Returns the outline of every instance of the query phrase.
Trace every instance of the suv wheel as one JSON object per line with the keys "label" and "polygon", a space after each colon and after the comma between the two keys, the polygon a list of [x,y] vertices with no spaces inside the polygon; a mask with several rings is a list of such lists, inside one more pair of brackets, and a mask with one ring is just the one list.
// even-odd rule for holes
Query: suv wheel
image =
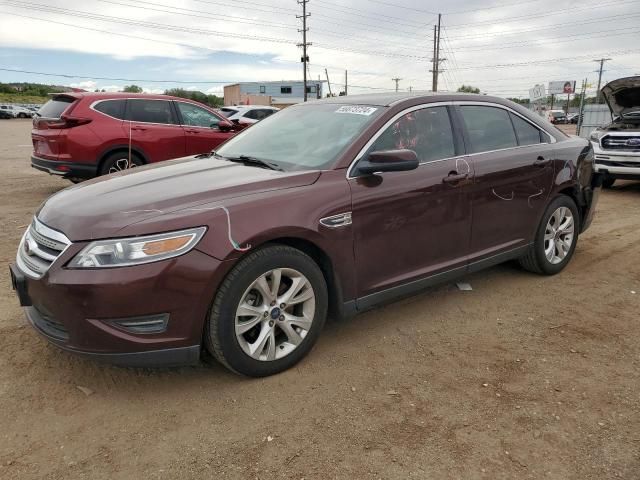
{"label": "suv wheel", "polygon": [[27,118],[27,115],[25,113],[21,112],[18,114],[18,118]]}
{"label": "suv wheel", "polygon": [[572,198],[562,195],[553,200],[548,206],[543,216],[535,236],[534,242],[527,254],[520,259],[520,264],[527,270],[539,274],[552,275],[561,271],[569,262],[575,250],[579,232],[579,214],[575,203]]}
{"label": "suv wheel", "polygon": [[144,163],[141,158],[135,154],[131,154],[131,158],[130,162],[128,154],[125,150],[124,152],[116,152],[107,156],[103,162],[100,170],[100,174],[103,175],[114,173],[143,165]]}
{"label": "suv wheel", "polygon": [[602,184],[603,188],[607,189],[611,188],[614,184],[616,180],[615,177],[609,176],[611,175],[606,175],[604,179]]}
{"label": "suv wheel", "polygon": [[313,347],[326,320],[328,297],[325,279],[319,267],[309,256],[297,249],[282,245],[274,245],[251,252],[233,268],[221,285],[215,297],[205,329],[204,338],[205,347],[214,358],[234,372],[249,376],[260,377],[275,374],[290,368],[303,358]]}

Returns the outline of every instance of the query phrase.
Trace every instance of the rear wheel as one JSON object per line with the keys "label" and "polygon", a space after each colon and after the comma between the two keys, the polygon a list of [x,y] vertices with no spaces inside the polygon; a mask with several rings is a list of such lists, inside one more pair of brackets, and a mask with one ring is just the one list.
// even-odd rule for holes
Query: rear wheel
{"label": "rear wheel", "polygon": [[100,171],[101,176],[122,171],[139,166],[143,165],[144,163],[141,158],[134,154],[132,154],[130,159],[127,151],[123,151],[121,152],[116,152],[106,157],[102,164]]}
{"label": "rear wheel", "polygon": [[579,232],[579,213],[574,200],[564,194],[555,198],[548,206],[538,228],[533,244],[527,254],[520,259],[520,264],[527,270],[539,274],[552,275],[561,271],[569,262],[575,250]]}
{"label": "rear wheel", "polygon": [[616,180],[615,178],[609,175],[608,175],[604,178],[602,186],[607,189],[611,188],[614,184]]}
{"label": "rear wheel", "polygon": [[27,118],[27,115],[25,113],[21,112],[18,114],[18,118]]}
{"label": "rear wheel", "polygon": [[206,326],[204,336],[205,347],[214,358],[234,372],[249,376],[260,377],[275,374],[290,368],[303,358],[313,347],[326,320],[327,308],[327,289],[323,274],[317,264],[307,255],[299,250],[283,245],[274,245],[250,253],[233,268],[221,285],[215,297]]}

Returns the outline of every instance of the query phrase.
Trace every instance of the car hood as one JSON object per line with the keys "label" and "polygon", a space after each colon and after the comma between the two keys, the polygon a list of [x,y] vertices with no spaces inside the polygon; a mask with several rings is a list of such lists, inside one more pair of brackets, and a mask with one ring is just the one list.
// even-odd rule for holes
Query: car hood
{"label": "car hood", "polygon": [[58,192],[43,203],[37,214],[39,220],[50,227],[62,232],[72,241],[88,240],[118,236],[118,232],[128,226],[161,215],[209,203],[256,193],[310,185],[318,179],[320,171],[292,172],[282,172],[211,158],[185,157],[95,179]]}
{"label": "car hood", "polygon": [[635,111],[640,111],[640,76],[636,76],[618,79],[610,82],[601,89],[602,94],[610,109],[614,115],[623,115]]}

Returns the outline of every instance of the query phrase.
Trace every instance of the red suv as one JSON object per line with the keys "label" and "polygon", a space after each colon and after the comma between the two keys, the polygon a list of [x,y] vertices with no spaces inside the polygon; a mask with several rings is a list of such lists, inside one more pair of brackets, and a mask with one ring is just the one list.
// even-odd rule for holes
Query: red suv
{"label": "red suv", "polygon": [[51,174],[60,175],[75,182],[141,165],[184,156],[208,152],[236,134],[234,125],[213,110],[199,103],[172,96],[122,93],[64,93],[56,95],[41,108],[33,120],[32,138],[34,149],[31,159],[32,167]]}

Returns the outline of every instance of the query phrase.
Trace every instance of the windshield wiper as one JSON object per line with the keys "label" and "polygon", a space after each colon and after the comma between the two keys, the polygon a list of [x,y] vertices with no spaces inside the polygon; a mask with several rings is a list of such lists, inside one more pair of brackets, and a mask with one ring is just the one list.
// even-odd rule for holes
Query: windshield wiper
{"label": "windshield wiper", "polygon": [[244,155],[241,155],[237,157],[223,157],[230,161],[234,162],[243,163],[247,165],[253,165],[279,171],[283,171],[283,169],[277,164],[273,162],[267,161],[256,157]]}
{"label": "windshield wiper", "polygon": [[196,155],[195,158],[208,158],[213,157],[217,158],[226,159],[226,157],[223,157],[220,155],[214,150],[211,151],[206,153]]}

